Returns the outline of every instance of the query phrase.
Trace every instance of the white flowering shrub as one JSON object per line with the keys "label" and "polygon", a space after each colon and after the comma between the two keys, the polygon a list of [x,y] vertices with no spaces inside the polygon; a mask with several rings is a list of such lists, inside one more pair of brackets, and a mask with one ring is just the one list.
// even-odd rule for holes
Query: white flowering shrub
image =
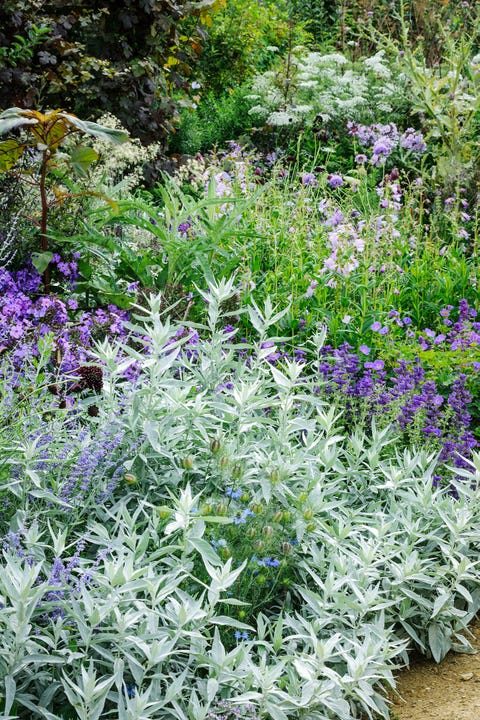
{"label": "white flowering shrub", "polygon": [[[251,345],[238,340],[226,309],[236,290],[230,280],[201,291],[207,311],[204,325],[173,325],[160,314],[161,298],[153,298],[130,329],[137,334],[134,345],[121,347],[103,343],[96,352],[103,367],[103,390],[97,397],[98,414],[89,420],[80,403],[74,413],[34,413],[27,427],[10,393],[0,394],[11,419],[1,443],[3,565],[0,569],[0,707],[4,718],[83,718],[210,720],[220,708],[238,707],[240,717],[280,720],[308,717],[320,720],[351,720],[364,716],[389,718],[384,689],[394,685],[394,672],[414,645],[440,660],[450,648],[468,652],[468,640],[460,633],[480,607],[478,572],[480,533],[480,457],[467,469],[458,469],[449,489],[434,487],[436,456],[401,447],[389,430],[373,427],[347,435],[337,408],[323,400],[316,364],[326,334],[319,332],[304,349],[306,360],[272,363],[280,340],[269,334],[282,315],[269,304],[246,308],[257,336]],[[120,427],[124,435],[121,477],[115,464],[102,470],[116,481],[102,485],[103,497],[84,514],[81,503],[54,497],[67,438],[89,423],[91,455],[112,453],[105,428]],[[21,428],[33,437],[24,464],[19,464],[11,446]],[[78,477],[77,491],[88,493],[98,463],[89,463]],[[49,456],[45,436],[54,427],[57,439]]]}
{"label": "white flowering shrub", "polygon": [[254,79],[250,96],[252,107],[249,111],[254,120],[273,126],[300,125],[311,125],[314,120],[327,124],[344,123],[348,120],[356,122],[371,122],[394,114],[404,107],[407,78],[395,70],[382,51],[353,63],[340,53],[323,54],[298,48],[290,59],[288,74],[271,70]]}
{"label": "white flowering shrub", "polygon": [[[109,192],[114,192],[116,196],[125,197],[143,181],[143,168],[145,164],[155,159],[160,154],[160,143],[152,143],[148,145],[142,145],[139,139],[131,138],[121,146],[114,146],[97,137],[92,145],[99,157],[92,170],[91,181],[94,186],[105,186]],[[108,112],[102,116],[98,122],[109,128],[125,131],[118,119]]]}

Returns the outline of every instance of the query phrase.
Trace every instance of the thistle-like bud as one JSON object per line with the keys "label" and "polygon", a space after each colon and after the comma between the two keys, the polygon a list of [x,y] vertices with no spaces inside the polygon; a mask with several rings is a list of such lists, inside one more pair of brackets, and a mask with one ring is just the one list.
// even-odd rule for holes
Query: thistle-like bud
{"label": "thistle-like bud", "polygon": [[194,459],[192,455],[187,455],[189,456],[185,456],[182,460],[182,467],[187,470],[191,470],[194,466]]}
{"label": "thistle-like bud", "polygon": [[267,537],[272,536],[274,532],[273,528],[271,526],[267,525],[265,525],[262,529],[262,533]]}
{"label": "thistle-like bud", "polygon": [[283,554],[287,555],[291,554],[293,550],[293,546],[288,542],[283,542],[281,545],[281,549],[283,553]]}
{"label": "thistle-like bud", "polygon": [[280,473],[278,469],[274,468],[270,473],[270,480],[272,484],[275,484],[279,482],[280,478]]}
{"label": "thistle-like bud", "polygon": [[241,477],[242,473],[242,467],[240,463],[235,463],[232,469],[231,473],[233,478],[237,479]]}
{"label": "thistle-like bud", "polygon": [[213,454],[217,454],[221,448],[221,443],[219,439],[215,438],[211,440],[210,445],[210,449],[212,453]]}

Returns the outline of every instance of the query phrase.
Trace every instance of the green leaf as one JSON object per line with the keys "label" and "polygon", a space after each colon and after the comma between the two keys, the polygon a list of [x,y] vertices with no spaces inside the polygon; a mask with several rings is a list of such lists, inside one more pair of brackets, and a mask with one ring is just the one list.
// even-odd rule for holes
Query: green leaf
{"label": "green leaf", "polygon": [[187,545],[191,545],[193,548],[199,552],[202,558],[213,565],[222,565],[222,561],[212,547],[210,543],[200,538],[189,537],[187,541]]}
{"label": "green leaf", "polygon": [[77,145],[70,154],[70,158],[73,169],[81,176],[85,176],[89,167],[99,158],[99,155],[93,148],[81,145]]}
{"label": "green leaf", "polygon": [[236,619],[228,616],[218,615],[210,618],[209,622],[215,625],[228,626],[236,629],[250,631],[255,633],[255,629],[250,625],[243,623]]}
{"label": "green leaf", "polygon": [[41,274],[45,271],[52,259],[53,253],[49,251],[41,253],[32,253],[32,263],[37,270]]}
{"label": "green leaf", "polygon": [[24,150],[24,145],[19,143],[14,138],[0,143],[0,172],[7,171],[15,165]]}
{"label": "green leaf", "polygon": [[446,635],[445,631],[441,625],[434,623],[429,626],[428,631],[429,645],[434,659],[438,664],[446,655],[451,647],[451,639]]}
{"label": "green leaf", "polygon": [[94,122],[81,120],[74,115],[66,113],[60,114],[72,125],[85,134],[89,135],[118,144],[120,144],[129,140],[128,135],[123,131],[106,127]]}

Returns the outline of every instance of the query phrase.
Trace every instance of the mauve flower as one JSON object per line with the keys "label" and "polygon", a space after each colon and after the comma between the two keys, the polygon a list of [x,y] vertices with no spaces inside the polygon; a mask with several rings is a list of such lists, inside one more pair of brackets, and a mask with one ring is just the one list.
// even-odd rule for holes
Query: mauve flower
{"label": "mauve flower", "polygon": [[336,188],[343,186],[344,182],[342,176],[338,174],[329,174],[327,177],[327,182],[330,187],[335,189]]}
{"label": "mauve flower", "polygon": [[307,186],[316,187],[318,186],[318,181],[316,177],[313,173],[304,173],[302,176],[301,181],[303,185],[307,187]]}
{"label": "mauve flower", "polygon": [[379,321],[375,321],[370,327],[370,329],[374,332],[378,332],[381,330],[382,326],[381,322]]}

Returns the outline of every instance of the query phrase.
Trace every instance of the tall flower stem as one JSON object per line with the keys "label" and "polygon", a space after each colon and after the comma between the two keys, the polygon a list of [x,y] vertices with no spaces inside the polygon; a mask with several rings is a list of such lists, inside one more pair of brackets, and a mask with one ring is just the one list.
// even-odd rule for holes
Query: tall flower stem
{"label": "tall flower stem", "polygon": [[[47,252],[48,248],[47,228],[48,214],[48,204],[46,184],[47,169],[50,156],[48,152],[44,152],[42,158],[41,171],[39,185],[41,204],[40,235],[41,247],[43,252]],[[43,273],[43,281],[46,295],[50,293],[50,270],[48,264]]]}

